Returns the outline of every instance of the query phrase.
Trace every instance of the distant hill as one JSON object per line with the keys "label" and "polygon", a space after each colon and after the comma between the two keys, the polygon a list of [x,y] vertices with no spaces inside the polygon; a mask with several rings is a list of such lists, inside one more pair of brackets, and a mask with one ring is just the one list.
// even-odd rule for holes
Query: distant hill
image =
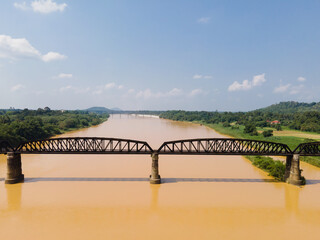
{"label": "distant hill", "polygon": [[281,102],[277,104],[274,104],[265,108],[257,109],[256,111],[268,112],[279,113],[292,113],[299,112],[316,111],[320,111],[320,102],[318,103],[314,102],[310,103],[302,103],[293,101],[289,101],[287,102]]}
{"label": "distant hill", "polygon": [[103,107],[93,107],[83,110],[86,111],[96,113],[122,113],[122,110],[119,108],[111,108],[111,109]]}
{"label": "distant hill", "polygon": [[92,108],[85,109],[85,111],[97,113],[108,113],[112,112],[112,110],[104,107],[90,107]]}

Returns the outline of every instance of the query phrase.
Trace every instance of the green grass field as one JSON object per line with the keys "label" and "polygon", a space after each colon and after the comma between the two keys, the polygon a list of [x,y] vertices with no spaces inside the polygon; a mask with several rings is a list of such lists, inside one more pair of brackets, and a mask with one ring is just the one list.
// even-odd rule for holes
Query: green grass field
{"label": "green grass field", "polygon": [[[264,137],[261,133],[257,136],[253,136],[249,134],[247,134],[243,132],[244,128],[245,127],[240,125],[238,129],[233,129],[230,127],[223,127],[222,124],[208,124],[201,122],[196,122],[202,124],[211,128],[215,130],[221,134],[231,136],[229,137],[237,138],[248,139],[264,141],[268,141],[286,144],[287,145],[289,146],[291,150],[294,150],[299,144],[309,142],[313,142],[315,138],[311,139],[312,138],[305,138],[293,136],[278,136]],[[301,160],[308,163],[318,167],[320,167],[320,157],[301,157]],[[314,133],[313,133],[309,133],[316,136],[318,135]],[[293,131],[296,132],[301,132],[299,131]],[[248,159],[252,161],[253,160],[248,158]],[[259,129],[257,130],[261,130],[263,129]]]}

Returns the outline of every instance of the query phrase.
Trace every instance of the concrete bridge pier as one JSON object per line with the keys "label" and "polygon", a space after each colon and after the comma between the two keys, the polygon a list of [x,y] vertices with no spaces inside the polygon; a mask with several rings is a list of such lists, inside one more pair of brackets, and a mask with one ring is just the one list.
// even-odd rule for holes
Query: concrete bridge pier
{"label": "concrete bridge pier", "polygon": [[287,181],[287,179],[288,179],[290,175],[291,167],[292,163],[293,155],[288,155],[286,158],[286,162],[285,177],[285,181]]}
{"label": "concrete bridge pier", "polygon": [[300,155],[298,154],[294,154],[290,156],[287,156],[286,164],[286,168],[285,177],[286,182],[295,185],[299,185],[299,186],[303,184],[303,181],[301,175],[300,162],[300,158],[299,160]]}
{"label": "concrete bridge pier", "polygon": [[150,183],[153,184],[160,184],[161,182],[161,178],[159,174],[159,167],[158,163],[159,155],[158,153],[153,153],[151,154],[152,160],[152,165],[150,179]]}
{"label": "concrete bridge pier", "polygon": [[12,184],[22,182],[24,181],[24,176],[22,173],[21,155],[20,153],[8,152],[7,155],[7,175],[5,179],[5,184]]}

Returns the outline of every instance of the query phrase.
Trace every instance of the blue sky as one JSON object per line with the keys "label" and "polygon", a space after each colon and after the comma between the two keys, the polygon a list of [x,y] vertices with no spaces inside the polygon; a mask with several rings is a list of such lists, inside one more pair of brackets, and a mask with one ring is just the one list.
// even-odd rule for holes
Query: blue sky
{"label": "blue sky", "polygon": [[320,1],[272,0],[231,1],[169,0],[115,0],[111,1],[57,0],[2,0],[0,4],[0,78],[2,89],[0,108],[35,108],[48,106],[54,109],[83,109],[93,106],[116,107],[135,110],[144,109],[164,110],[173,109],[220,111],[245,111],[267,106],[282,101],[318,102],[320,89]]}

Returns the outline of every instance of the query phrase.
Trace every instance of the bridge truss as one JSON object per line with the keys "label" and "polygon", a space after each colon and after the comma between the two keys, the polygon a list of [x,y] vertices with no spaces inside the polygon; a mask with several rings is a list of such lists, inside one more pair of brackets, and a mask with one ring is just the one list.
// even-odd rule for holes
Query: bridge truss
{"label": "bridge truss", "polygon": [[298,146],[294,151],[295,154],[298,154],[302,156],[320,156],[320,142],[312,142],[308,143],[304,143],[299,145]]}
{"label": "bridge truss", "polygon": [[18,146],[14,151],[18,153],[27,154],[69,154],[96,154],[150,154],[154,151],[147,142],[126,139],[110,138],[82,137],[73,137],[71,138],[54,138],[50,139],[33,141],[24,143]]}
{"label": "bridge truss", "polygon": [[127,139],[113,138],[83,137],[70,137],[68,138],[56,138],[32,141],[21,144],[17,148],[12,147],[8,141],[4,140],[0,140],[0,154],[5,154],[8,152],[13,152],[25,154],[72,154],[95,154],[150,154],[154,153],[161,154],[178,154],[201,155],[255,155],[286,156],[294,154],[298,154],[302,156],[320,156],[320,142],[302,143],[293,151],[285,144],[263,141],[244,139],[222,138],[212,138],[190,139],[171,141],[164,142],[158,150],[153,150],[147,142]]}
{"label": "bridge truss", "polygon": [[164,142],[158,150],[159,154],[190,154],[207,155],[282,155],[280,156],[292,155],[292,152],[288,146],[284,144],[277,143],[264,141],[260,141],[244,139],[220,138],[205,138],[203,139],[192,139],[172,141]]}

